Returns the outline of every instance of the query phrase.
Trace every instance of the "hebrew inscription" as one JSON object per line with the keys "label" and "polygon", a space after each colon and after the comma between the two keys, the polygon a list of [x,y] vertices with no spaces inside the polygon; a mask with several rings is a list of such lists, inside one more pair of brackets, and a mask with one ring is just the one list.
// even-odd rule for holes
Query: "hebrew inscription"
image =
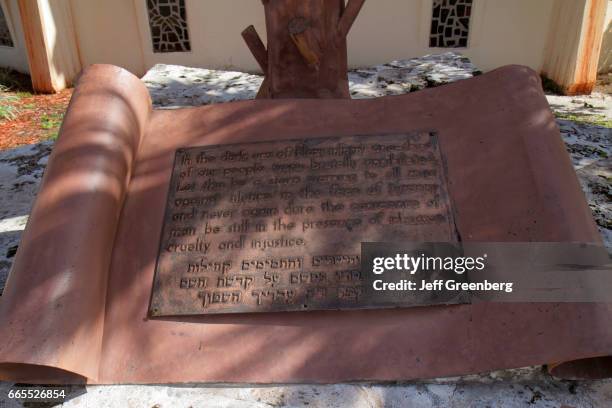
{"label": "hebrew inscription", "polygon": [[177,150],[171,179],[150,307],[150,316],[393,307],[421,305],[428,302],[413,295],[373,291],[371,282],[375,277],[361,271],[360,242],[436,242],[457,241],[443,163],[436,134],[432,131],[407,134],[340,137],[193,147]]}

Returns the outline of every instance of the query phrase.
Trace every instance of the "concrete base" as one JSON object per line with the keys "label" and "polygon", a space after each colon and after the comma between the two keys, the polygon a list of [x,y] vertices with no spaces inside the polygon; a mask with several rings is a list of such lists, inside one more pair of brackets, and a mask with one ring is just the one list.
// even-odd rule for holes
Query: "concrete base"
{"label": "concrete base", "polygon": [[[157,408],[180,407],[216,407],[249,408],[290,407],[327,408],[342,407],[367,408],[390,407],[437,408],[480,408],[489,407],[522,408],[527,406],[537,408],[568,408],[609,407],[612,402],[612,380],[598,381],[562,381],[553,379],[539,368],[528,368],[496,372],[484,375],[451,378],[404,384],[281,385],[275,386],[236,386],[187,384],[182,386],[174,385],[154,385],[88,386],[84,389],[76,389],[61,407],[152,407]],[[0,398],[0,406],[8,408],[23,406],[18,402]],[[0,382],[0,395],[5,396],[14,384]]]}

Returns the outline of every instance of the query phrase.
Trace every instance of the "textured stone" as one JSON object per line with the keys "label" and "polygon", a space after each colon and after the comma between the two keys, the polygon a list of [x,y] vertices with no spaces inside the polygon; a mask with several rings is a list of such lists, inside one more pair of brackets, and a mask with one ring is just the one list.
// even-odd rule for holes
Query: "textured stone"
{"label": "textured stone", "polygon": [[[212,70],[171,65],[158,64],[149,70],[142,79],[149,89],[154,106],[161,108],[176,108],[186,106],[199,106],[208,104],[255,98],[263,79],[261,75],[229,71]],[[350,70],[348,74],[351,97],[358,99],[402,94],[473,77],[481,72],[467,58],[456,53],[448,52],[443,54],[430,55],[419,58],[393,61],[389,63],[367,68]]]}
{"label": "textured stone", "polygon": [[463,79],[467,79],[479,74],[479,70],[465,57],[453,52],[448,52],[443,54],[429,55],[423,57],[403,60],[397,60],[370,68],[358,69],[349,71],[349,80],[351,98],[358,99],[402,94],[419,90],[429,87],[437,86]]}
{"label": "textured stone", "polygon": [[142,79],[150,92],[153,104],[156,108],[175,108],[187,106],[198,106],[216,103],[228,102],[254,98],[263,80],[262,76],[239,72],[212,70],[171,65],[158,64],[149,70]]}
{"label": "textured stone", "polygon": [[27,217],[39,187],[48,156],[53,146],[53,142],[44,142],[39,144],[29,145],[6,151],[0,151],[0,294],[1,294],[18,245],[19,239],[27,221]]}
{"label": "textured stone", "polygon": [[577,170],[578,176],[597,224],[608,247],[612,247],[612,158],[599,160]]}
{"label": "textured stone", "polygon": [[[222,407],[302,407],[315,408],[370,407],[461,408],[478,408],[493,407],[516,408],[530,407],[539,408],[578,407],[582,408],[609,407],[612,400],[612,381],[575,382],[555,380],[537,368],[509,370],[481,375],[442,379],[403,384],[284,385],[265,386],[247,385],[242,386],[228,385],[187,384],[183,385],[135,385],[87,386],[85,392],[77,387],[62,407]],[[18,403],[0,398],[0,407],[22,407]],[[12,384],[0,382],[0,395],[6,396]]]}

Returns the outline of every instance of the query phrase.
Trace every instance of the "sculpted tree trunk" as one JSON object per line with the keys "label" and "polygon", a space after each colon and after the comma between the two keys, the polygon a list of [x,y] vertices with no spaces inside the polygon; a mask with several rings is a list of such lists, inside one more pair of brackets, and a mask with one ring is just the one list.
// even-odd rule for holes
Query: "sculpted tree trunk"
{"label": "sculpted tree trunk", "polygon": [[265,74],[265,78],[258,94],[258,98],[349,98],[347,71],[347,45],[346,38],[365,0],[349,0],[347,4],[342,0],[264,0],[268,45],[267,50],[254,27],[250,26],[242,32],[242,36]]}

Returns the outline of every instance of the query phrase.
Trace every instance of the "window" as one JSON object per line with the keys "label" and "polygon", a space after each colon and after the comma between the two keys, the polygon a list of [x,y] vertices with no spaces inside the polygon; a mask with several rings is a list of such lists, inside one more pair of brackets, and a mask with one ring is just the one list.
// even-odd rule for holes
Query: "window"
{"label": "window", "polygon": [[147,0],[147,4],[152,41],[153,51],[157,53],[176,52],[185,52],[191,50],[186,15],[185,0]]}
{"label": "window", "polygon": [[13,39],[12,39],[9,27],[2,8],[0,4],[0,46],[14,47]]}
{"label": "window", "polygon": [[433,0],[433,10],[430,37],[430,47],[452,48],[467,47],[473,0]]}

